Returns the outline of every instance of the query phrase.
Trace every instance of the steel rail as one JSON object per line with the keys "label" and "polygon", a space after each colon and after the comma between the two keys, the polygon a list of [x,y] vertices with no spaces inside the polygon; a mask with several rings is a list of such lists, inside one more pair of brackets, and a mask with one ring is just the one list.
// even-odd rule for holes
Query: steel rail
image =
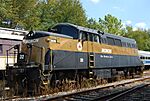
{"label": "steel rail", "polygon": [[[79,91],[71,93],[69,93],[61,95],[50,97],[46,99],[46,98],[43,100],[47,101],[51,100],[49,101],[53,100],[51,101],[55,100],[53,101],[58,100],[59,100],[62,99],[60,100],[66,99],[66,100],[70,98],[70,100],[72,96],[77,95],[81,95],[81,98],[82,100],[88,100],[88,96],[86,99],[86,96],[87,94],[84,93],[88,93],[93,91],[104,90],[102,89],[113,87],[114,88],[119,86],[123,86],[127,84],[133,83],[146,80],[149,79],[150,79],[150,77],[146,77],[144,78],[136,79],[129,81],[121,83],[115,84],[114,83],[104,86],[96,88],[86,89],[88,90]],[[97,97],[91,96],[91,98],[89,94],[89,100],[92,101],[101,99],[105,99],[106,97],[109,98],[111,97],[109,96],[114,96],[120,94],[118,93],[122,93],[125,91],[120,91],[122,92],[118,92],[111,95],[108,95],[100,97]],[[82,98],[82,94],[85,94],[85,97],[83,98]],[[80,98],[80,97],[78,98],[79,100]]]}

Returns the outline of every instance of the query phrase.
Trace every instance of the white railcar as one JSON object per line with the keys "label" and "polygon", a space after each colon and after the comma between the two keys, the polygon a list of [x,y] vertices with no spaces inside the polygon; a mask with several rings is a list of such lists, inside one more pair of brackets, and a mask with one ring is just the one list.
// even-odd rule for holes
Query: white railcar
{"label": "white railcar", "polygon": [[[7,53],[6,51],[13,46],[17,44],[20,44],[23,39],[24,35],[27,35],[25,34],[29,32],[23,30],[19,30],[7,28],[0,27],[0,78],[4,77],[2,76],[6,68],[6,61]],[[15,56],[13,56],[10,52],[8,56],[9,57],[8,59],[8,63],[14,63],[16,60]]]}
{"label": "white railcar", "polygon": [[139,56],[145,67],[145,68],[149,68],[150,66],[150,52],[148,51],[143,51],[139,50],[139,52],[138,50]]}

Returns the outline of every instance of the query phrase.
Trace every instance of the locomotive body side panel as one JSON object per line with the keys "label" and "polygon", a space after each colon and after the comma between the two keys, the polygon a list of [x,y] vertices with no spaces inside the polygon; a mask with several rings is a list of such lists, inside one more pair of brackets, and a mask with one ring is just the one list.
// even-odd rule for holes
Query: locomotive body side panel
{"label": "locomotive body side panel", "polygon": [[54,65],[56,68],[56,69],[60,68],[65,69],[65,68],[70,69],[83,69],[88,68],[88,54],[92,52],[93,53],[95,53],[95,64],[96,64],[95,68],[103,68],[124,67],[131,67],[138,66],[142,65],[140,63],[139,57],[138,59],[137,49],[121,47],[116,46],[112,46],[104,44],[92,42],[83,42],[82,46],[82,50],[80,52],[77,48],[77,45],[79,41],[77,40],[61,38],[58,39],[61,39],[57,42],[59,43],[54,43],[50,42],[49,45],[50,49],[52,49],[55,55],[54,58]]}
{"label": "locomotive body side panel", "polygon": [[[47,36],[49,37],[41,38],[39,39],[38,43],[33,43],[34,45],[38,45],[38,47],[44,47],[45,49],[45,54],[49,48],[50,49],[53,51],[54,59],[53,58],[54,69],[58,70],[59,69],[88,69],[88,54],[92,52],[95,53],[95,68],[105,68],[124,67],[129,67],[140,66],[139,61],[136,50],[138,49],[127,48],[123,47],[113,46],[108,45],[94,42],[88,42],[86,41],[82,43],[82,50],[79,51],[77,48],[77,43],[78,45],[79,41],[74,39],[69,38],[65,38],[52,36]],[[33,49],[34,53],[32,54],[38,54],[31,57],[33,58],[32,60],[40,61],[41,60],[37,58],[40,58],[41,51],[39,51],[40,49],[35,47],[35,49]],[[47,42],[45,41],[48,40]]]}
{"label": "locomotive body side panel", "polygon": [[[72,37],[62,36],[59,34],[51,32],[48,32],[49,35],[48,36],[30,39],[26,39],[26,41],[30,41],[28,42],[33,45],[32,48],[31,61],[45,65],[45,56],[48,50],[52,50],[52,53],[48,55],[50,58],[52,54],[53,56],[53,68],[54,70],[71,69],[88,69],[89,67],[89,54],[92,53],[94,54],[94,58],[95,66],[92,68],[112,68],[127,67],[131,67],[140,66],[140,60],[138,57],[137,49],[135,48],[118,46],[114,45],[110,45],[99,42],[93,42],[88,40],[84,40],[74,39]],[[27,47],[26,43],[23,49],[24,52],[29,55],[28,53],[31,53],[25,47]],[[109,36],[110,38],[109,34],[104,34],[103,37]],[[124,40],[122,37],[119,37],[121,41]],[[48,33],[46,32],[39,32],[42,33]]]}

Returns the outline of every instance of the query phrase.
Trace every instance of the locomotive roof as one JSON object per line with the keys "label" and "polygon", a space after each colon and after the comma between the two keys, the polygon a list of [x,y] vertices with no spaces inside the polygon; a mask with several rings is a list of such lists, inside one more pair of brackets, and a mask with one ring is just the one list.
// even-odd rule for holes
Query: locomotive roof
{"label": "locomotive roof", "polygon": [[105,33],[105,36],[108,37],[114,38],[117,39],[121,39],[123,43],[124,42],[133,43],[135,44],[137,42],[133,39],[129,38],[116,35],[108,33]]}
{"label": "locomotive roof", "polygon": [[51,36],[55,36],[67,38],[73,38],[71,37],[66,35],[54,33],[54,32],[38,31],[30,31],[26,36],[25,38],[30,39],[39,38],[40,37]]}
{"label": "locomotive roof", "polygon": [[67,35],[56,33],[52,32],[40,31],[36,31],[36,34],[40,34],[52,36],[55,36],[68,38],[72,38],[72,37]]}
{"label": "locomotive roof", "polygon": [[15,40],[21,40],[19,41],[23,40],[23,38],[26,34],[27,32],[28,34],[28,31],[20,30],[13,29],[0,27],[0,39],[4,39]]}
{"label": "locomotive roof", "polygon": [[58,23],[60,24],[56,24],[56,26],[59,25],[67,26],[71,26],[75,28],[80,31],[83,31],[96,34],[100,34],[98,32],[99,30],[92,29],[80,26],[69,23]]}
{"label": "locomotive roof", "polygon": [[150,57],[150,52],[148,51],[146,51],[138,50],[139,55],[142,56],[146,57]]}
{"label": "locomotive roof", "polygon": [[103,38],[109,37],[117,39],[121,39],[123,43],[124,42],[134,43],[135,44],[136,43],[134,39],[132,39],[124,37],[121,36],[108,33],[97,30],[84,27],[72,24],[68,23],[60,23],[55,26],[62,26],[60,25],[67,26],[71,26],[75,28],[80,31],[83,31],[91,33],[98,34]]}

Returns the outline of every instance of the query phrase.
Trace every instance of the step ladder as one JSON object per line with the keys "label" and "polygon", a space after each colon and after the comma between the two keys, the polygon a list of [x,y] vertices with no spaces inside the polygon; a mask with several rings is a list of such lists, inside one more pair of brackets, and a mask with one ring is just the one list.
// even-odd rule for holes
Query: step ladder
{"label": "step ladder", "polygon": [[89,68],[94,68],[95,66],[95,53],[89,53]]}
{"label": "step ladder", "polygon": [[44,74],[46,73],[42,73],[43,77],[42,79],[43,85],[47,85],[51,82],[48,80],[51,80],[53,74],[49,73]]}

